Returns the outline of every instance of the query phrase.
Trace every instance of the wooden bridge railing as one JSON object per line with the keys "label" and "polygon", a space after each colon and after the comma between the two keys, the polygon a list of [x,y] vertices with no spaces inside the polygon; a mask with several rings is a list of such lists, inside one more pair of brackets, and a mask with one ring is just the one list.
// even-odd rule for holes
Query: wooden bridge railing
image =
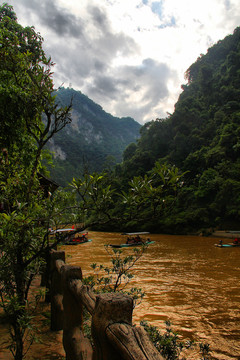
{"label": "wooden bridge railing", "polygon": [[[63,330],[63,344],[66,354],[66,360],[80,360],[80,359],[93,360],[164,360],[152,343],[149,338],[143,327],[132,326],[133,301],[131,297],[118,293],[108,293],[97,295],[87,286],[82,284],[82,272],[80,267],[67,265],[65,263],[65,253],[62,251],[51,251],[51,287],[50,291],[51,301],[51,330]],[[93,346],[89,339],[84,336],[83,327],[83,306],[92,316],[91,330],[93,341]]]}

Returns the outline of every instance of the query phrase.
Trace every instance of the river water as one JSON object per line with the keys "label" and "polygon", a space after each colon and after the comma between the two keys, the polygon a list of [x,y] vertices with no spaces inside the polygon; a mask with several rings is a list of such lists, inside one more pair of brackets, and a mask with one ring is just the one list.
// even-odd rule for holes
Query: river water
{"label": "river water", "polygon": [[[173,329],[178,332],[182,341],[189,339],[210,344],[212,359],[225,360],[240,360],[240,290],[239,286],[240,272],[240,248],[219,248],[214,246],[220,239],[210,237],[178,236],[153,234],[149,235],[155,242],[149,246],[144,254],[134,266],[134,277],[131,284],[140,287],[145,293],[142,303],[134,309],[133,321],[137,324],[144,319],[158,327],[161,331],[165,331],[165,321],[169,320],[172,324]],[[106,251],[104,245],[122,243],[125,239],[120,233],[88,232],[92,242],[74,246],[62,246],[61,250],[66,250],[66,263],[81,266],[84,277],[92,272],[90,265],[94,263],[109,265],[109,256]],[[49,332],[49,325],[45,331],[43,344],[35,344],[26,359],[32,359],[37,360],[41,358],[51,360],[60,359],[64,352],[62,345],[62,332]],[[7,327],[0,326],[0,360],[8,360],[12,358],[3,347]],[[193,360],[200,359],[199,353],[193,351],[186,356],[187,360]],[[129,248],[123,250],[123,254],[129,255],[133,250]],[[228,239],[223,239],[223,242],[228,242]]]}
{"label": "river water", "polygon": [[[177,331],[183,341],[189,339],[210,344],[213,359],[225,360],[240,359],[240,290],[239,286],[240,272],[240,248],[220,248],[213,246],[219,240],[211,237],[181,236],[151,234],[150,238],[156,242],[149,246],[144,254],[135,265],[133,284],[141,287],[145,294],[143,301],[134,311],[134,323],[144,319],[156,326],[161,330],[165,330],[165,321],[169,320],[172,324],[173,329]],[[92,242],[74,246],[62,246],[67,255],[66,263],[82,266],[84,277],[91,273],[91,263],[105,264],[109,263],[109,256],[104,248],[104,244],[118,244],[123,242],[124,238],[120,233],[88,232]],[[123,253],[129,254],[132,250],[123,248]],[[228,238],[222,241],[229,242]]]}

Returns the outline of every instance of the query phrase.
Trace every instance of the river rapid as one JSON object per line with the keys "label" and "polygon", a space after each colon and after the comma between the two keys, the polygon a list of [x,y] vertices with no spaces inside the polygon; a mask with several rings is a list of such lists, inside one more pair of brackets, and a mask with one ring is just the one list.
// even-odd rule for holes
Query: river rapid
{"label": "river rapid", "polygon": [[[220,239],[210,237],[182,236],[151,234],[151,238],[155,243],[149,246],[143,256],[139,260],[134,267],[132,285],[140,287],[145,292],[145,296],[141,304],[135,308],[133,319],[136,324],[144,319],[156,326],[161,330],[165,330],[165,321],[169,320],[172,324],[173,329],[177,331],[183,341],[189,339],[210,344],[211,354],[214,359],[225,360],[240,359],[240,290],[239,286],[240,272],[240,248],[219,248],[214,246]],[[124,237],[118,233],[88,232],[92,242],[74,246],[62,246],[61,249],[66,251],[66,263],[81,266],[85,277],[92,272],[90,265],[94,263],[101,264],[109,264],[109,256],[104,248],[104,244],[118,244],[125,241]],[[124,248],[122,252],[128,254],[133,250]],[[228,242],[232,239],[223,239],[223,242]]]}

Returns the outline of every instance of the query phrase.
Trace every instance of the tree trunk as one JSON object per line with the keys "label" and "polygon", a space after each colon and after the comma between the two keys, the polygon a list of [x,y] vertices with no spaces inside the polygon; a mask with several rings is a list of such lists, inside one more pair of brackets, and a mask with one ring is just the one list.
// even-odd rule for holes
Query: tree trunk
{"label": "tree trunk", "polygon": [[14,357],[15,360],[22,360],[23,358],[23,336],[21,328],[18,324],[15,329],[15,333],[16,349]]}
{"label": "tree trunk", "polygon": [[26,324],[21,325],[21,321],[25,314],[26,310],[25,292],[26,286],[25,275],[25,271],[22,253],[22,249],[20,246],[17,250],[17,264],[15,270],[16,291],[17,301],[17,309],[14,310],[15,312],[13,319],[13,327],[14,331],[13,342],[15,342],[16,350],[15,349],[14,360],[22,360],[24,356],[23,355],[23,349],[24,343],[23,339],[25,331]]}

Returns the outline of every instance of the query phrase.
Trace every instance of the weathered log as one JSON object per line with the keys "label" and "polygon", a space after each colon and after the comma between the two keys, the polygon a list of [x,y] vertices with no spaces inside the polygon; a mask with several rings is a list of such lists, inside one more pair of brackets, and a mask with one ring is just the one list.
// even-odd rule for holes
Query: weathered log
{"label": "weathered log", "polygon": [[143,360],[165,360],[156,349],[150,339],[143,327],[133,327],[126,324],[114,323],[116,324],[109,325],[106,332],[108,338],[116,349],[118,351],[122,354],[122,358],[125,360],[136,360],[134,359]]}
{"label": "weathered log", "polygon": [[65,251],[51,251],[51,265],[50,269],[51,275],[51,287],[50,291],[51,307],[51,330],[56,331],[63,329],[63,306],[62,302],[63,298],[63,292],[61,274],[60,269],[65,263]]}
{"label": "weathered log", "polygon": [[96,300],[96,295],[91,289],[89,286],[83,285],[81,281],[75,279],[69,282],[69,288],[77,299],[79,299],[79,301],[83,303],[83,304],[91,315],[93,314],[95,308]]}
{"label": "weathered log", "polygon": [[117,349],[110,341],[106,333],[106,329],[112,324],[117,323],[121,323],[126,324],[131,326],[132,324],[133,298],[119,293],[111,293],[107,294],[102,294],[97,296],[95,310],[92,317],[92,333],[94,344],[94,349],[93,360],[119,360],[123,359],[122,355]]}
{"label": "weathered log", "polygon": [[83,307],[82,303],[75,295],[72,291],[69,291],[69,284],[74,280],[78,279],[79,283],[82,278],[82,272],[80,267],[74,266],[66,265],[60,270],[62,271],[63,289],[63,303],[64,311],[63,334],[63,344],[66,354],[66,360],[81,360],[83,359],[88,360],[92,360],[92,348],[89,340],[85,338],[82,330],[83,326]]}

